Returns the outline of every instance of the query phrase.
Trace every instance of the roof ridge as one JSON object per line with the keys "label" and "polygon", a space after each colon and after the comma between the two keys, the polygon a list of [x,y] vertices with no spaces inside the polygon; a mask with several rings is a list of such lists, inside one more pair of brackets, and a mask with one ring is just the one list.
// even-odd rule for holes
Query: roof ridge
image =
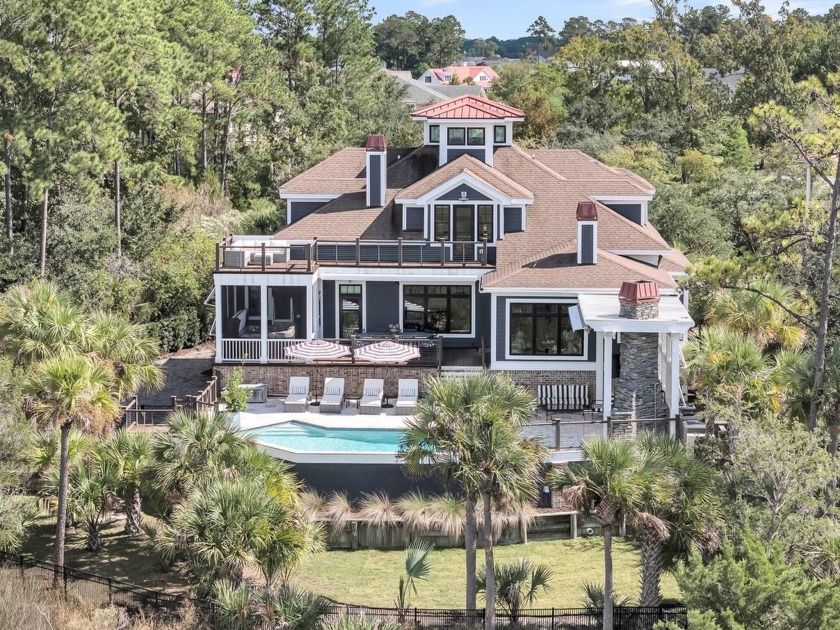
{"label": "roof ridge", "polygon": [[469,154],[464,154],[474,162],[480,166],[480,168],[503,180],[509,185],[516,188],[521,192],[528,195],[533,199],[533,192],[517,182],[500,170],[493,167]]}
{"label": "roof ridge", "polygon": [[577,239],[575,238],[562,243],[551,246],[529,256],[506,263],[485,276],[490,278],[490,284],[515,274],[527,265],[532,264],[542,259],[555,255],[566,253],[565,251],[571,244],[576,243]]}
{"label": "roof ridge", "polygon": [[[599,255],[607,256],[607,259],[645,277],[646,279],[654,281],[658,283],[659,280],[645,271],[640,271],[638,267],[644,269],[644,263],[638,262],[602,249],[598,248]],[[653,268],[658,270],[658,267]]]}
{"label": "roof ridge", "polygon": [[520,155],[536,165],[547,173],[562,181],[566,182],[570,180],[555,171],[537,159],[536,157],[529,155],[517,145],[511,144],[511,148]]}
{"label": "roof ridge", "polygon": [[[591,196],[587,196],[600,208],[609,212],[610,216],[617,219],[621,222],[623,222],[642,235],[643,235],[652,240],[657,240],[644,229],[644,227],[627,218]],[[658,232],[655,227],[649,224],[659,238],[667,249],[671,248]]]}

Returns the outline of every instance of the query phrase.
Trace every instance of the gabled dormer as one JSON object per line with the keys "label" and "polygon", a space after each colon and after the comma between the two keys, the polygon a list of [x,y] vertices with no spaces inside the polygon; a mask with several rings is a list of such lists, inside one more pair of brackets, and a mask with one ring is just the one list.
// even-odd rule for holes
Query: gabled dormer
{"label": "gabled dormer", "polygon": [[524,121],[524,112],[498,102],[472,95],[467,95],[422,108],[412,113],[412,120],[424,122],[424,144],[438,147],[439,165],[443,165],[463,155],[468,154],[491,166],[493,165],[493,152],[495,147],[512,145],[513,123]]}

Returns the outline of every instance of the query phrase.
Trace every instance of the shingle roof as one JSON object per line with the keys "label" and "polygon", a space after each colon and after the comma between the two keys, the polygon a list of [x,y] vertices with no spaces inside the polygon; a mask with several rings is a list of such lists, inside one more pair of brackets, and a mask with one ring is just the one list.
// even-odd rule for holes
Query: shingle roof
{"label": "shingle roof", "polygon": [[[338,198],[280,231],[277,239],[390,239],[420,237],[399,230],[399,221],[395,220],[395,198],[418,198],[461,173],[467,173],[507,196],[534,199],[526,208],[526,231],[506,234],[497,244],[497,268],[483,278],[485,286],[551,288],[619,288],[622,281],[644,278],[656,281],[662,288],[673,288],[676,284],[667,272],[684,271],[689,264],[681,252],[672,249],[652,225],[640,226],[598,202],[598,262],[594,265],[575,265],[577,231],[576,212],[578,203],[602,196],[639,196],[652,194],[652,187],[643,179],[622,169],[610,168],[576,150],[548,150],[526,151],[514,146],[495,148],[492,167],[469,155],[464,155],[439,168],[437,147],[427,146],[412,150],[389,148],[385,206],[373,208],[365,207],[364,149],[345,149],[282,186],[284,192],[305,192],[313,194],[339,194]],[[667,251],[658,268],[614,254],[609,250]]]}
{"label": "shingle roof", "polygon": [[433,120],[454,119],[485,120],[502,120],[508,118],[524,118],[524,111],[494,101],[473,95],[465,95],[441,103],[430,105],[415,111],[411,114],[413,118],[417,118]]}
{"label": "shingle roof", "polygon": [[421,180],[401,191],[398,196],[405,199],[415,199],[420,198],[461,173],[466,173],[509,198],[522,198],[533,199],[533,193],[497,170],[490,167],[483,162],[469,155],[465,154],[448,163]]}

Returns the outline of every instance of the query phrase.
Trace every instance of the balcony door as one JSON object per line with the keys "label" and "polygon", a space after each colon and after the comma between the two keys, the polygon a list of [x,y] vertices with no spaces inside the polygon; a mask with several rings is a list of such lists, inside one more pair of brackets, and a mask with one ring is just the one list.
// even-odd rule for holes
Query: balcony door
{"label": "balcony door", "polygon": [[359,332],[363,329],[363,296],[362,285],[354,284],[343,284],[339,286],[339,302],[338,306],[339,314],[339,337],[343,338],[347,338]]}
{"label": "balcony door", "polygon": [[453,244],[453,248],[452,257],[454,261],[470,261],[474,259],[474,246],[472,243],[475,239],[475,209],[473,205],[455,205],[453,208],[453,241],[466,241],[470,242],[469,244],[463,243],[457,243]]}

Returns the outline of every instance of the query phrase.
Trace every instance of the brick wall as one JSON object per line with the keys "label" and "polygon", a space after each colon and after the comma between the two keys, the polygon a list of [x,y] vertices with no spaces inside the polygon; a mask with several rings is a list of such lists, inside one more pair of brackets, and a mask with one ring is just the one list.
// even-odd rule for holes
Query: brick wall
{"label": "brick wall", "polygon": [[[422,395],[423,379],[438,375],[437,367],[351,365],[341,366],[327,366],[296,364],[282,365],[243,365],[243,383],[266,383],[270,395],[287,395],[290,376],[310,376],[310,391],[319,396],[323,390],[324,377],[337,377],[345,379],[345,394],[352,396],[357,396],[362,394],[364,380],[368,378],[384,379],[385,383],[385,396],[396,397],[398,380],[414,378],[419,380]],[[215,372],[221,380],[221,387],[224,387],[226,378],[238,366],[229,364],[215,365]]]}
{"label": "brick wall", "polygon": [[538,385],[588,385],[590,400],[594,401],[596,394],[595,390],[596,376],[594,371],[518,370],[505,370],[504,373],[517,383],[529,389],[536,395]]}

